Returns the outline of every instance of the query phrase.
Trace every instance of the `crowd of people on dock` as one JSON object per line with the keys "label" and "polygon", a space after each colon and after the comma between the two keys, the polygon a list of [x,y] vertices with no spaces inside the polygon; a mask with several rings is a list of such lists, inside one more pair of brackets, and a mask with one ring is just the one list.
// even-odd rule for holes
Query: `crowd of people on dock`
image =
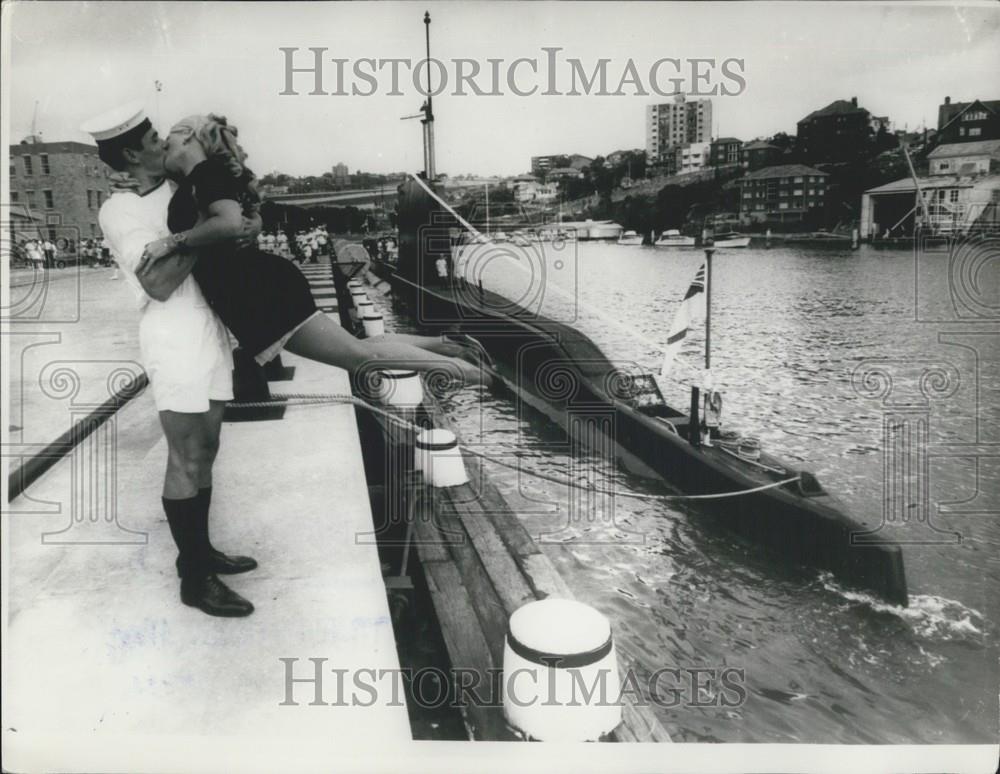
{"label": "crowd of people on dock", "polygon": [[322,257],[328,256],[331,243],[326,226],[318,226],[307,230],[299,230],[291,234],[281,229],[274,231],[262,231],[257,237],[257,244],[259,249],[285,258],[301,264],[308,263],[318,263]]}
{"label": "crowd of people on dock", "polygon": [[367,238],[362,241],[362,244],[372,258],[386,262],[395,263],[398,257],[398,245],[395,236],[383,236],[376,238]]}
{"label": "crowd of people on dock", "polygon": [[41,240],[31,239],[22,241],[20,245],[22,254],[35,269],[43,272],[49,268],[53,268],[55,264],[55,257],[57,250],[56,246],[48,240]]}
{"label": "crowd of people on dock", "polygon": [[[43,272],[49,269],[62,267],[67,264],[79,263],[96,268],[114,265],[108,241],[104,239],[84,239],[77,243],[58,242],[45,238],[21,239],[18,245],[19,249],[15,257],[37,271]],[[17,268],[18,260],[12,261],[12,267]]]}

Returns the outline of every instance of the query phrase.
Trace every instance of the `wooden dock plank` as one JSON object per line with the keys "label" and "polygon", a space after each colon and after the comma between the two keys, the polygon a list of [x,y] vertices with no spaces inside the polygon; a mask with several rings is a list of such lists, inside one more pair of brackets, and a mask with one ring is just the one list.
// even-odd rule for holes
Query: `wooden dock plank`
{"label": "wooden dock plank", "polygon": [[414,545],[422,562],[437,561],[445,562],[450,561],[450,555],[446,544],[446,540],[441,534],[434,521],[434,513],[425,505],[421,504],[414,510]]}
{"label": "wooden dock plank", "polygon": [[[428,585],[439,619],[453,668],[472,669],[487,679],[494,668],[500,668],[494,662],[480,625],[476,611],[456,566],[450,562],[431,561],[424,564]],[[475,739],[508,741],[517,739],[507,726],[499,702],[490,702],[485,707],[474,701],[464,701],[461,710],[471,737]]]}
{"label": "wooden dock plank", "polygon": [[526,556],[540,553],[540,549],[487,475],[479,458],[468,454],[462,454],[469,477],[475,489],[484,511],[490,518],[508,549],[516,556]]}
{"label": "wooden dock plank", "polygon": [[471,538],[458,517],[448,506],[440,507],[440,500],[427,500],[438,503],[434,508],[438,526],[448,535],[461,534],[461,541],[444,537],[450,557],[458,569],[471,597],[475,602],[475,608],[481,623],[482,631],[495,662],[502,663],[503,650],[509,613]]}
{"label": "wooden dock plank", "polygon": [[467,483],[444,491],[440,496],[447,499],[442,510],[447,511],[450,506],[470,538],[471,542],[508,614],[509,615],[526,603],[536,598],[520,569],[517,565],[478,501],[469,497],[474,494]]}

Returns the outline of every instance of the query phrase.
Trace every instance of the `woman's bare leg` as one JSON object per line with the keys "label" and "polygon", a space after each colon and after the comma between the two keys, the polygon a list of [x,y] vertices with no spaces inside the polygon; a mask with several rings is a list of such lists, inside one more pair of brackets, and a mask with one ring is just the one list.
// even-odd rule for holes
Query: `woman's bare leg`
{"label": "woman's bare leg", "polygon": [[420,371],[454,369],[464,380],[467,385],[491,383],[491,378],[484,370],[463,360],[439,354],[408,342],[386,337],[377,343],[357,339],[325,315],[316,315],[298,330],[286,344],[286,349],[294,354],[351,371],[382,362],[386,368],[407,368]]}
{"label": "woman's bare leg", "polygon": [[469,352],[469,347],[449,340],[443,337],[393,333],[370,337],[366,337],[365,341],[378,346],[395,343],[403,343],[438,354],[450,357],[466,357]]}

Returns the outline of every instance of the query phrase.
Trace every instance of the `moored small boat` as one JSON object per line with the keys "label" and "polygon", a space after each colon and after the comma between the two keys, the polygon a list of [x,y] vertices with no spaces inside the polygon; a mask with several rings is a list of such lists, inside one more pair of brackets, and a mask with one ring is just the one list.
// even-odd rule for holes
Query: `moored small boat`
{"label": "moored small boat", "polygon": [[633,246],[642,245],[643,241],[643,237],[635,232],[634,230],[626,230],[619,238],[617,242],[618,245]]}
{"label": "moored small boat", "polygon": [[717,248],[745,248],[749,246],[751,240],[750,236],[741,234],[734,232],[728,232],[730,233],[720,234],[714,237],[713,246]]}
{"label": "moored small boat", "polygon": [[662,233],[660,237],[654,242],[654,246],[659,247],[686,247],[695,246],[696,242],[694,237],[681,235],[679,231],[675,229],[668,229]]}
{"label": "moored small boat", "polygon": [[612,222],[604,221],[602,222],[588,223],[588,231],[587,238],[591,240],[617,240],[620,236],[623,230],[623,226]]}

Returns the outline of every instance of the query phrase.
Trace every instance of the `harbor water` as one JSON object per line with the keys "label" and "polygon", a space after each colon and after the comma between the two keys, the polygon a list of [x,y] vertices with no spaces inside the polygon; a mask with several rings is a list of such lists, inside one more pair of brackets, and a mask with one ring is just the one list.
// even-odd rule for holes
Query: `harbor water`
{"label": "harbor water", "polygon": [[[903,543],[911,606],[902,609],[840,586],[825,575],[779,567],[762,550],[716,528],[695,502],[638,500],[620,496],[592,519],[570,523],[567,488],[529,475],[534,470],[628,493],[676,494],[662,482],[595,459],[585,467],[558,424],[505,391],[453,393],[444,404],[466,441],[488,454],[519,462],[524,472],[486,463],[488,473],[578,596],[610,615],[618,638],[638,654],[640,679],[658,669],[707,670],[696,688],[686,676],[661,679],[658,714],[676,741],[856,743],[987,743],[997,735],[997,590],[1000,586],[999,474],[995,461],[959,456],[960,445],[998,443],[998,338],[972,322],[928,323],[920,319],[953,309],[949,287],[917,287],[913,251],[754,248],[717,251],[712,262],[712,371],[725,396],[723,426],[759,437],[765,449],[812,472],[858,516],[878,525],[897,478],[919,494],[903,498],[903,512],[923,513],[922,484],[928,487],[930,520],[898,520],[883,533]],[[581,328],[618,364],[656,373],[674,313],[705,255],[699,250],[568,242],[466,247],[455,263],[496,291]],[[906,406],[920,406],[929,418],[927,439],[916,438],[910,465],[884,453],[883,426],[886,416]],[[728,667],[742,671],[746,699],[735,703],[711,676]],[[397,301],[378,299],[391,329],[418,330],[410,311]],[[680,358],[694,369],[702,367],[703,328],[698,323]],[[687,410],[684,389],[668,381],[661,384],[668,401]],[[929,445],[932,453],[925,470],[918,451]],[[934,314],[918,313],[917,304],[931,306]]]}

